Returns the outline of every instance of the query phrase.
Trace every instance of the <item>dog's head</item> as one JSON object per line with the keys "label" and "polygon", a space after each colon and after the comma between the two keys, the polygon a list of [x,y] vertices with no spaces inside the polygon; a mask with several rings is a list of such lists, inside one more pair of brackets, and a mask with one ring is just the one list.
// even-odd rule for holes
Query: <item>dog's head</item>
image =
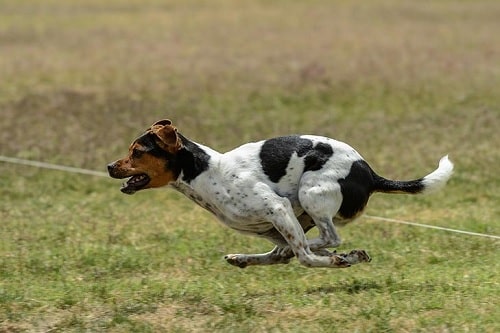
{"label": "dog's head", "polygon": [[131,194],[143,189],[161,187],[167,185],[171,182],[176,180],[179,175],[179,171],[176,165],[176,156],[178,152],[182,147],[182,142],[175,128],[170,120],[160,120],[152,125],[149,129],[131,144],[127,156],[112,163],[107,166],[110,177],[121,179],[130,178],[123,185],[121,189],[122,193]]}

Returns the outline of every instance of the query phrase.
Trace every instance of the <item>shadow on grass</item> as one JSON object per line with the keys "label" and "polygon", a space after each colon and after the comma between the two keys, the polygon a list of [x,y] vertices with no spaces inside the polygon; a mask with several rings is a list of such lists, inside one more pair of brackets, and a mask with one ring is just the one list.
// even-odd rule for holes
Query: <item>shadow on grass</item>
{"label": "shadow on grass", "polygon": [[402,293],[415,292],[428,293],[457,291],[457,287],[452,284],[445,282],[432,280],[432,279],[418,283],[412,283],[391,278],[388,278],[380,281],[376,281],[363,279],[355,279],[347,281],[341,281],[333,285],[331,284],[314,287],[306,289],[306,294],[320,294],[339,293],[356,294],[368,291],[386,291],[390,293]]}
{"label": "shadow on grass", "polygon": [[324,285],[317,287],[312,288],[308,288],[306,291],[307,294],[313,294],[322,293],[320,294],[329,293],[341,293],[356,294],[364,291],[373,290],[380,290],[386,287],[385,285],[369,280],[361,280],[356,279],[348,281],[342,281],[333,285]]}

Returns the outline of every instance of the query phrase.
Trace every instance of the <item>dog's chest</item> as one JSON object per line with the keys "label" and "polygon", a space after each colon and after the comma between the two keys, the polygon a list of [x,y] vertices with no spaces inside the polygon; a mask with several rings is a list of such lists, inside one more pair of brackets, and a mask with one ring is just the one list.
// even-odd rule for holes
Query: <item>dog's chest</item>
{"label": "dog's chest", "polygon": [[192,200],[192,201],[213,214],[217,216],[221,216],[221,213],[214,204],[210,202],[211,201],[205,199],[205,197],[200,194],[191,187],[185,184],[182,183],[180,184],[173,185],[174,188],[185,195],[187,197]]}

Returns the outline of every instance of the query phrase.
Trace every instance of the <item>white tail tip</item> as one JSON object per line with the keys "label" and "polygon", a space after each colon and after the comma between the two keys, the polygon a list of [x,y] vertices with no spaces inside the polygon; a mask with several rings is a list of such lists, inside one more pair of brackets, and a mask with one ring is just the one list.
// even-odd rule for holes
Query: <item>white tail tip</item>
{"label": "white tail tip", "polygon": [[440,159],[438,168],[434,171],[428,175],[424,177],[423,182],[425,187],[424,192],[427,193],[433,192],[443,187],[452,175],[454,166],[452,162],[448,159],[448,154]]}

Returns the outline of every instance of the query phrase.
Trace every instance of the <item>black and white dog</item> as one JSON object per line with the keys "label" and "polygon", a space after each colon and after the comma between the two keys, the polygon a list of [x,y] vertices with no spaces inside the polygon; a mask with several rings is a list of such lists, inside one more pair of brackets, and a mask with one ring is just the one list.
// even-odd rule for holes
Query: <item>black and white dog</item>
{"label": "black and white dog", "polygon": [[[129,178],[120,191],[130,194],[142,189],[169,186],[175,188],[212,213],[225,225],[240,232],[266,238],[275,244],[275,248],[269,252],[261,254],[229,254],[224,258],[231,264],[240,267],[286,263],[295,255],[301,264],[310,267],[347,267],[354,264],[371,260],[363,249],[341,254],[327,250],[342,243],[335,226],[350,222],[362,213],[371,194],[375,192],[416,194],[433,191],[443,186],[452,175],[453,165],[446,156],[442,158],[437,169],[423,178],[409,181],[388,180],[376,174],[357,152],[347,144],[325,137],[308,135],[279,137],[267,140],[245,144],[233,150],[223,154],[189,140],[179,133],[169,120],[161,120],[152,125],[147,131],[132,143],[127,156],[108,165],[109,175],[114,178]],[[304,234],[315,225],[319,231],[319,236],[308,240]]]}

